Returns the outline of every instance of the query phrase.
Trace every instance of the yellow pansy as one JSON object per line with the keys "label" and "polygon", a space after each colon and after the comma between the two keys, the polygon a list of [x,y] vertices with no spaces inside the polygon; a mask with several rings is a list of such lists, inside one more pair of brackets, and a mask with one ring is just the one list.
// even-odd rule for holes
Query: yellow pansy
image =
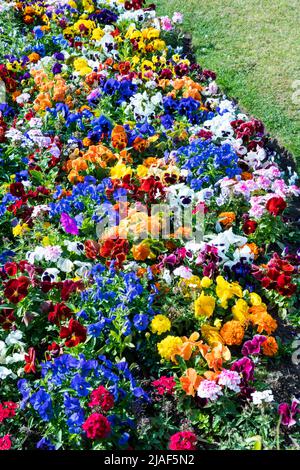
{"label": "yellow pansy", "polygon": [[28,224],[24,223],[25,224],[19,224],[14,227],[13,227],[12,231],[14,236],[15,237],[19,236],[22,237],[24,233],[30,231]]}
{"label": "yellow pansy", "polygon": [[250,298],[250,302],[252,306],[257,306],[262,304],[262,300],[260,296],[257,294],[253,292],[252,293],[251,292],[249,296]]}
{"label": "yellow pansy", "polygon": [[166,44],[165,41],[157,39],[152,42],[153,49],[156,50],[160,51],[166,48]]}
{"label": "yellow pansy", "polygon": [[243,324],[247,322],[248,318],[248,312],[249,308],[247,303],[246,301],[242,299],[238,299],[235,304],[232,308],[233,317],[234,319],[239,321]]}
{"label": "yellow pansy", "polygon": [[142,34],[143,38],[144,38],[148,40],[159,38],[160,34],[160,31],[158,29],[154,28],[147,28],[143,30],[142,29]]}
{"label": "yellow pansy", "polygon": [[138,165],[137,168],[136,172],[137,176],[141,178],[145,177],[148,173],[148,168],[146,166],[142,165]]}
{"label": "yellow pansy", "polygon": [[132,169],[129,167],[125,167],[127,166],[123,163],[120,162],[115,165],[115,166],[111,168],[110,175],[112,179],[119,179],[123,177],[128,174],[130,174],[132,173]]}
{"label": "yellow pansy", "polygon": [[95,9],[94,5],[92,0],[82,0],[82,4],[84,8],[84,10],[88,12],[88,13],[92,13]]}
{"label": "yellow pansy", "polygon": [[87,60],[83,58],[79,58],[74,60],[74,67],[75,69],[81,76],[86,75],[92,72],[92,68],[88,66]]}
{"label": "yellow pansy", "polygon": [[201,328],[201,334],[204,340],[211,346],[212,346],[218,343],[224,343],[224,342],[219,332],[219,329],[210,325],[206,324],[203,324]]}
{"label": "yellow pansy", "polygon": [[205,288],[209,288],[212,284],[213,281],[208,277],[206,276],[204,276],[201,281],[201,287]]}
{"label": "yellow pansy", "polygon": [[139,56],[136,55],[132,57],[131,60],[131,64],[133,65],[137,65],[140,61],[140,60]]}
{"label": "yellow pansy", "polygon": [[48,246],[50,245],[50,241],[48,236],[44,236],[46,237],[43,237],[42,241],[42,245],[44,246]]}
{"label": "yellow pansy", "polygon": [[96,26],[94,22],[90,20],[79,20],[73,25],[73,29],[75,32],[80,34],[82,31],[82,25],[90,34],[95,27]]}
{"label": "yellow pansy", "polygon": [[196,299],[194,304],[195,310],[195,316],[198,317],[200,316],[209,317],[213,314],[215,307],[215,300],[213,297],[205,295],[204,296],[203,291],[198,299]]}
{"label": "yellow pansy", "polygon": [[96,40],[100,40],[104,35],[104,31],[100,28],[99,27],[94,29],[92,35],[92,39]]}

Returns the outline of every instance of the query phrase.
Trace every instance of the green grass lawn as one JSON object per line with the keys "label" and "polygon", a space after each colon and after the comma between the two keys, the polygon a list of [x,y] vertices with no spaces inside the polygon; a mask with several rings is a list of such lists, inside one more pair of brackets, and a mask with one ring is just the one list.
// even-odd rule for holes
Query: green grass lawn
{"label": "green grass lawn", "polygon": [[[238,100],[242,108],[265,123],[268,132],[290,151],[299,162],[300,158],[300,6],[299,0],[185,0],[159,0],[158,13],[171,15],[175,10],[184,13],[184,29],[193,35],[193,43],[200,66],[214,70],[218,75],[218,83],[227,95]],[[296,80],[298,80],[298,92],[292,87],[297,85]]]}

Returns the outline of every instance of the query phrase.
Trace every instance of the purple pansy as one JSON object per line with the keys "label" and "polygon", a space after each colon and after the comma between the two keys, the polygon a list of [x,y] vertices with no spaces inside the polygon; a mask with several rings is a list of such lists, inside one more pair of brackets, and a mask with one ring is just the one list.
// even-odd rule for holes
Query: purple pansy
{"label": "purple pansy", "polygon": [[64,229],[66,233],[68,233],[74,235],[78,235],[79,233],[79,229],[78,229],[76,221],[67,214],[66,213],[62,213],[61,215],[60,222]]}

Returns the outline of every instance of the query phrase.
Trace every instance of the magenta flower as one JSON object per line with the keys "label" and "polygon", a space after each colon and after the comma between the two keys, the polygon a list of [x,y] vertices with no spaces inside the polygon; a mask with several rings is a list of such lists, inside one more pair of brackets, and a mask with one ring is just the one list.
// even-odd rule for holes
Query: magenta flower
{"label": "magenta flower", "polygon": [[250,381],[254,380],[254,367],[255,369],[254,363],[251,359],[247,357],[244,357],[234,362],[231,367],[231,370],[238,372],[241,376],[242,380],[242,384],[245,385]]}
{"label": "magenta flower", "polygon": [[243,346],[241,351],[244,356],[253,355],[258,355],[260,352],[261,348],[261,344],[266,340],[266,336],[260,335],[255,335],[252,340],[249,340],[245,342]]}
{"label": "magenta flower", "polygon": [[286,426],[290,427],[297,423],[296,422],[295,417],[299,412],[300,414],[300,409],[298,406],[299,402],[295,397],[292,401],[291,405],[290,407],[288,403],[281,403],[278,408],[278,412],[281,417],[281,423]]}
{"label": "magenta flower", "polygon": [[79,233],[79,231],[75,220],[71,218],[68,214],[64,213],[61,214],[60,222],[62,225],[66,233],[68,233],[74,235],[78,235]]}

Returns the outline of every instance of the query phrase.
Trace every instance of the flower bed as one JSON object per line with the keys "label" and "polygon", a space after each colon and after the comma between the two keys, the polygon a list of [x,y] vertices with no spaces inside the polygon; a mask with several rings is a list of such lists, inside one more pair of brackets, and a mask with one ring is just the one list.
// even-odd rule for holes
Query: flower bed
{"label": "flower bed", "polygon": [[[215,74],[186,57],[180,25],[183,16],[157,17],[154,6],[145,7],[143,0],[59,0],[1,2],[0,13],[2,28],[0,75],[6,94],[0,108],[1,233],[0,362],[0,449],[161,449],[182,450],[211,449],[292,448],[299,433],[296,421],[300,408],[294,395],[283,402],[274,384],[274,373],[290,360],[293,347],[291,341],[299,323],[296,307],[299,264],[296,224],[289,221],[290,202],[300,195],[295,172],[281,162],[281,155],[270,149],[261,122],[244,114],[218,90]],[[280,333],[285,322],[295,328],[286,340]]]}

